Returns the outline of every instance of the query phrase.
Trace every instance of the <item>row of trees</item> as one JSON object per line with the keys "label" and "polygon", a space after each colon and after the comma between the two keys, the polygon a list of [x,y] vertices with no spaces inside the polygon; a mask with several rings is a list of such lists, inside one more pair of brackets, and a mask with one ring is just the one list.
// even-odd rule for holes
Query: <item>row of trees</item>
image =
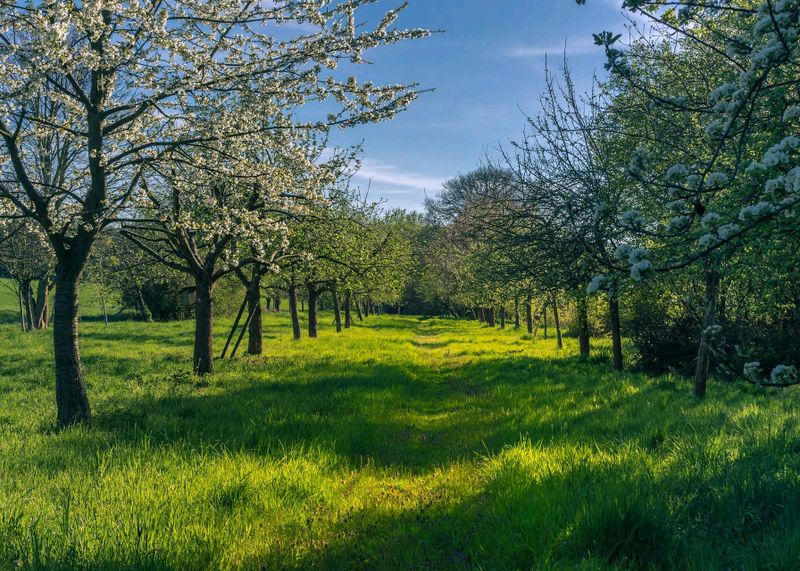
{"label": "row of trees", "polygon": [[[190,276],[196,298],[194,368],[202,374],[213,370],[213,290],[222,277],[235,273],[250,284],[279,269],[291,280],[303,280],[311,305],[321,289],[334,283],[344,291],[364,295],[379,259],[397,248],[390,222],[335,194],[354,167],[355,151],[330,149],[327,138],[332,129],[391,119],[419,95],[417,85],[380,85],[356,79],[348,72],[363,62],[366,50],[424,37],[428,31],[395,27],[400,10],[388,10],[376,22],[361,13],[374,0],[257,2],[250,0],[193,3],[179,0],[73,2],[56,0],[45,2],[7,3],[0,6],[0,129],[0,217],[3,221],[1,242],[13,250],[15,239],[32,239],[53,253],[52,273],[29,273],[31,279],[55,285],[52,317],[58,421],[63,426],[92,420],[78,345],[78,298],[81,281],[101,237],[112,232],[138,246],[147,261],[155,260],[177,274]],[[344,260],[354,226],[370,237],[362,245],[374,248]],[[37,306],[26,292],[21,299]],[[342,247],[336,255],[324,249]]]}
{"label": "row of trees", "polygon": [[504,309],[509,300],[546,302],[556,312],[560,298],[574,308],[582,355],[590,352],[591,295],[604,295],[606,310],[597,323],[612,334],[614,367],[622,368],[622,329],[633,339],[641,364],[659,368],[693,369],[696,395],[704,396],[712,362],[720,373],[765,385],[786,386],[798,382],[800,299],[796,271],[800,260],[798,214],[800,207],[800,139],[796,133],[800,114],[800,2],[739,0],[720,2],[625,0],[624,7],[637,15],[630,28],[630,42],[622,47],[621,36],[604,31],[594,38],[607,53],[609,77],[584,94],[576,90],[566,60],[558,73],[549,72],[537,115],[529,118],[524,138],[506,150],[501,160],[448,183],[443,194],[427,206],[437,231],[430,249],[433,289],[454,315],[479,307]]}

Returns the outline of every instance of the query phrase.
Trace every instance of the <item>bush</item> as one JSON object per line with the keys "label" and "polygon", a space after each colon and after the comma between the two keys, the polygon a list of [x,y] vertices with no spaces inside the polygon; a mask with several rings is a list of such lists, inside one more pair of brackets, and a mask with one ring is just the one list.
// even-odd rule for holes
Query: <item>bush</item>
{"label": "bush", "polygon": [[638,354],[638,367],[643,370],[654,372],[676,371],[681,374],[687,375],[692,373],[699,343],[700,322],[697,316],[691,314],[685,307],[675,303],[666,292],[657,290],[654,285],[635,292],[630,313],[623,327],[629,334]]}

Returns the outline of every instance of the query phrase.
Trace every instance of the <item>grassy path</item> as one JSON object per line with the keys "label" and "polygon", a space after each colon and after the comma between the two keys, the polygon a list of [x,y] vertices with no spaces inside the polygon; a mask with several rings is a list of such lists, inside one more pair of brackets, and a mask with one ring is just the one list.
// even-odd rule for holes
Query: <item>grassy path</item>
{"label": "grassy path", "polygon": [[325,328],[317,341],[292,342],[287,316],[270,314],[265,320],[266,356],[220,363],[215,377],[203,383],[185,372],[191,353],[191,324],[83,323],[82,346],[97,423],[91,428],[54,432],[48,333],[20,334],[13,325],[0,325],[0,569],[600,569],[666,567],[685,569],[787,569],[800,562],[800,402],[793,391],[756,393],[746,387],[713,385],[708,401],[694,401],[687,380],[614,374],[603,357],[580,362],[572,339],[558,352],[554,340],[531,339],[511,330],[501,332],[472,323],[390,316],[372,318],[339,336]]}

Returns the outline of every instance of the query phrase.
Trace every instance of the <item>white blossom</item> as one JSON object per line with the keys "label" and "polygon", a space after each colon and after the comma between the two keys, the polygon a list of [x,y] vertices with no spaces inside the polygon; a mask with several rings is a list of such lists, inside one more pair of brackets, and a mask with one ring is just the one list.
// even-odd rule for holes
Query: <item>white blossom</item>
{"label": "white blossom", "polygon": [[747,206],[741,209],[739,216],[739,220],[746,221],[755,220],[772,213],[774,209],[773,205],[765,200],[756,204]]}
{"label": "white blossom", "polygon": [[749,362],[744,365],[743,371],[743,375],[747,378],[753,381],[759,380],[761,375],[761,363],[757,361]]}
{"label": "white blossom", "polygon": [[789,384],[797,381],[797,375],[798,375],[796,367],[782,364],[777,366],[771,371],[770,378],[773,383],[780,384]]}
{"label": "white blossom", "polygon": [[639,229],[645,225],[646,221],[643,215],[637,210],[633,209],[625,212],[621,217],[621,222],[624,226],[635,229]]}
{"label": "white blossom", "polygon": [[630,272],[631,278],[635,281],[641,281],[647,277],[652,273],[653,269],[653,265],[649,260],[644,260],[636,263],[631,266]]}

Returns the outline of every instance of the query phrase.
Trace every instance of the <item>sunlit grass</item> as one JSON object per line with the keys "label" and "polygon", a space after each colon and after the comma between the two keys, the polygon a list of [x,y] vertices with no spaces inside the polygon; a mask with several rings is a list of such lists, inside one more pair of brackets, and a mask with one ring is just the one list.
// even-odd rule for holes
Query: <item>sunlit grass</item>
{"label": "sunlit grass", "polygon": [[[56,432],[49,332],[22,334],[11,324],[0,326],[0,568],[280,569],[537,568],[793,568],[800,559],[800,449],[799,400],[792,391],[759,393],[747,387],[713,384],[706,402],[695,401],[686,379],[614,374],[603,358],[580,361],[573,339],[559,352],[553,340],[529,339],[512,330],[502,332],[471,323],[389,316],[373,318],[338,336],[327,326],[317,341],[292,342],[287,315],[266,315],[266,356],[218,363],[218,373],[207,381],[189,375],[192,323],[82,322],[82,345],[96,425]],[[230,323],[218,323],[218,345]]]}

